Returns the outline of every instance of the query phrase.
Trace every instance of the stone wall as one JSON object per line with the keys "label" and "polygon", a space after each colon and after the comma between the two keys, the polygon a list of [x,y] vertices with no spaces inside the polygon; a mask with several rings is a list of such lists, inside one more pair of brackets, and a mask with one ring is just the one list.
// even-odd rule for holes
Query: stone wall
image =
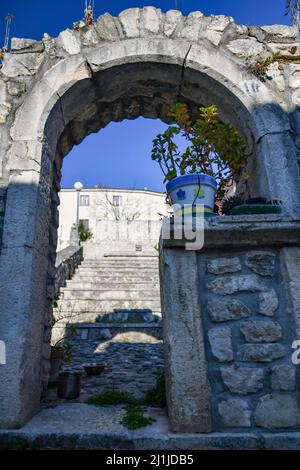
{"label": "stone wall", "polygon": [[[242,221],[237,217],[228,221],[224,220],[206,222],[206,243],[203,250],[193,252],[185,251],[183,242],[167,240],[163,241],[164,246],[161,258],[161,284],[163,288],[163,309],[167,383],[169,387],[169,408],[173,430],[180,431],[224,431],[229,429],[235,431],[264,429],[275,431],[287,429],[292,430],[300,429],[300,402],[299,371],[292,361],[292,344],[300,335],[296,326],[299,322],[299,281],[288,282],[287,270],[296,277],[295,262],[299,269],[300,249],[281,245],[282,223],[260,222],[261,228],[255,233],[253,222],[252,237],[245,229],[248,225],[245,216]],[[285,235],[286,245],[299,245],[299,235],[291,232]],[[268,225],[271,230],[268,234],[269,243],[264,243],[261,233],[268,231]],[[174,357],[176,351],[182,355]]]}
{"label": "stone wall", "polygon": [[211,253],[198,257],[200,278],[205,280],[201,287],[201,295],[209,378],[212,396],[212,413],[215,430],[260,427],[272,429],[279,428],[292,428],[300,425],[300,412],[296,390],[296,369],[291,360],[293,336],[292,331],[293,325],[287,316],[287,301],[283,287],[283,279],[278,250],[271,250],[267,247],[261,247],[257,250],[232,252]]}

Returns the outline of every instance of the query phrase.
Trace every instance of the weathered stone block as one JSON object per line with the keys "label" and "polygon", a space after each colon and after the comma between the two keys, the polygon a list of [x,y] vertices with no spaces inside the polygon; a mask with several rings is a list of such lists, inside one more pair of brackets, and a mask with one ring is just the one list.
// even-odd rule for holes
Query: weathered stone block
{"label": "weathered stone block", "polygon": [[287,26],[283,25],[268,25],[266,26],[261,26],[260,28],[265,32],[267,37],[266,36],[267,41],[272,42],[276,42],[281,43],[295,41],[295,43],[298,39],[298,32],[296,27]]}
{"label": "weathered stone block", "polygon": [[130,8],[120,13],[119,18],[120,21],[126,38],[132,38],[139,37],[140,35],[139,23],[140,21],[140,10],[137,8]]}
{"label": "weathered stone block", "polygon": [[99,43],[99,39],[98,31],[94,24],[90,26],[86,26],[83,28],[79,29],[81,43],[83,47],[84,46],[87,47],[95,45]]}
{"label": "weathered stone block", "polygon": [[282,337],[282,333],[281,326],[277,323],[270,321],[247,321],[242,322],[240,327],[243,334],[247,342],[259,343],[263,342],[270,343],[278,341]]}
{"label": "weathered stone block", "polygon": [[247,344],[240,347],[238,351],[238,357],[240,361],[247,362],[270,362],[276,359],[279,359],[285,356],[287,352],[285,347],[280,344],[275,344]]}
{"label": "weathered stone block", "polygon": [[278,308],[279,307],[279,303],[277,295],[274,289],[269,290],[271,291],[263,292],[259,293],[259,303],[258,310],[260,314],[267,316],[273,316],[275,312]]}
{"label": "weathered stone block", "polygon": [[271,386],[273,390],[284,391],[291,391],[295,389],[296,383],[296,375],[295,368],[286,364],[280,364],[272,367],[270,371],[271,375]]}
{"label": "weathered stone block", "polygon": [[163,29],[166,36],[171,37],[176,31],[183,23],[184,19],[182,13],[178,10],[170,10],[166,13],[165,18],[164,25]]}
{"label": "weathered stone block", "polygon": [[220,322],[224,321],[237,320],[248,317],[250,316],[251,312],[249,308],[241,302],[236,300],[224,300],[214,299],[208,301],[207,309],[213,321]]}
{"label": "weathered stone block", "polygon": [[300,85],[300,64],[290,64],[289,67],[290,71],[289,78],[289,86],[294,89],[299,89]]}
{"label": "weathered stone block", "polygon": [[200,30],[200,38],[204,38],[208,40],[216,46],[220,46],[219,45],[222,39],[224,33],[228,26],[234,22],[233,18],[228,16],[220,15],[213,15],[209,17],[209,22],[206,27]]}
{"label": "weathered stone block", "polygon": [[225,366],[221,368],[221,372],[222,378],[224,383],[232,393],[238,394],[245,395],[249,393],[255,393],[263,388],[263,379],[264,373],[263,369],[259,368],[244,368],[242,367],[238,368],[234,366]]}
{"label": "weathered stone block", "polygon": [[251,413],[247,401],[239,399],[228,399],[230,400],[222,401],[218,406],[218,410],[220,415],[222,419],[223,424],[227,427],[251,427]]}
{"label": "weathered stone block", "polygon": [[229,273],[234,273],[242,270],[241,264],[239,258],[235,257],[233,258],[217,258],[209,260],[207,264],[207,271],[212,274],[219,275]]}
{"label": "weathered stone block", "polygon": [[12,96],[19,96],[25,92],[26,90],[26,84],[23,82],[15,80],[10,80],[8,83],[8,93]]}
{"label": "weathered stone block", "polygon": [[150,7],[144,7],[141,11],[141,17],[140,22],[141,26],[141,30],[151,34],[157,34],[161,32],[162,26],[163,15],[161,10],[154,7],[148,6]]}
{"label": "weathered stone block", "polygon": [[0,102],[6,102],[7,98],[7,96],[6,83],[0,79]]}
{"label": "weathered stone block", "polygon": [[203,17],[203,13],[199,11],[195,11],[195,12],[190,13],[186,19],[185,20],[185,24],[179,35],[180,37],[194,41],[198,41],[199,33],[201,25],[201,20]]}
{"label": "weathered stone block", "polygon": [[252,270],[256,273],[262,276],[274,276],[275,272],[275,265],[276,257],[274,253],[259,251],[251,252],[246,255],[245,264]]}
{"label": "weathered stone block", "polygon": [[81,44],[79,36],[77,31],[68,30],[64,30],[66,31],[61,32],[58,37],[57,40],[57,44],[60,46],[67,52],[71,55],[79,54],[81,50]]}
{"label": "weathered stone block", "polygon": [[216,279],[207,283],[207,289],[217,294],[226,294],[224,295],[232,294],[240,292],[257,292],[264,291],[266,287],[260,278],[254,275],[241,275],[237,276],[225,276],[221,278]]}
{"label": "weathered stone block", "polygon": [[231,327],[217,327],[209,330],[208,332],[208,336],[213,356],[217,358],[221,362],[229,362],[233,360],[233,352],[231,334]]}
{"label": "weathered stone block", "polygon": [[113,41],[118,40],[124,36],[122,30],[121,25],[118,18],[112,17],[109,13],[105,13],[105,14],[100,16],[95,24],[99,37],[103,40]]}
{"label": "weathered stone block", "polygon": [[267,75],[268,79],[272,80],[272,83],[274,83],[279,91],[281,92],[285,91],[286,87],[286,85],[284,75],[280,65],[277,63],[272,63],[268,68]]}
{"label": "weathered stone block", "polygon": [[11,38],[11,51],[15,53],[36,52],[43,52],[45,48],[45,47],[42,41],[38,41],[30,39],[15,38]]}
{"label": "weathered stone block", "polygon": [[4,124],[6,121],[11,109],[11,104],[7,102],[4,102],[0,103],[0,124]]}
{"label": "weathered stone block", "polygon": [[246,38],[244,39],[237,39],[233,41],[232,41],[226,46],[229,50],[231,52],[239,57],[244,58],[258,57],[264,50],[264,48],[262,44],[255,39],[253,38]]}
{"label": "weathered stone block", "polygon": [[257,426],[270,429],[275,428],[289,428],[297,426],[300,424],[300,416],[297,398],[291,395],[270,395],[272,394],[264,396],[260,399],[254,415]]}
{"label": "weathered stone block", "polygon": [[19,76],[30,76],[35,74],[38,70],[42,63],[44,59],[44,55],[40,53],[21,53],[19,54],[7,54],[3,66],[1,70],[4,75],[10,78],[13,78]]}

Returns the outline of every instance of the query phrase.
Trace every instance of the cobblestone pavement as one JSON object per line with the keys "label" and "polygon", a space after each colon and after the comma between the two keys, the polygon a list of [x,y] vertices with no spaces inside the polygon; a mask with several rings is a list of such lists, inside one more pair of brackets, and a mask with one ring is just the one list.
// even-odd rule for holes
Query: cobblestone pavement
{"label": "cobblestone pavement", "polygon": [[140,398],[155,385],[157,374],[162,373],[164,369],[163,346],[162,341],[152,339],[152,342],[132,342],[135,338],[127,334],[125,338],[120,335],[112,340],[104,342],[87,340],[75,341],[74,346],[72,360],[62,367],[69,369],[76,369],[81,367],[87,363],[106,363],[106,368],[100,375],[94,376],[89,376],[84,372],[82,376],[81,387],[81,394],[79,398],[75,400],[69,400],[57,399],[56,392],[50,390],[46,401],[71,402],[84,402],[91,396],[97,393],[114,389],[126,391],[136,398]]}

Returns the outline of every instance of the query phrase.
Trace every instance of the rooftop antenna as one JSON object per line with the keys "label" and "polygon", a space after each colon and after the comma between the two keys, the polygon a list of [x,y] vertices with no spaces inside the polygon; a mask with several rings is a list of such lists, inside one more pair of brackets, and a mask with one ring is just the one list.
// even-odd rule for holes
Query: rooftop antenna
{"label": "rooftop antenna", "polygon": [[93,18],[94,12],[94,0],[85,0],[85,1],[84,20],[85,24],[89,25],[93,24],[94,20],[94,16]]}
{"label": "rooftop antenna", "polygon": [[8,13],[5,19],[6,19],[6,26],[5,39],[4,43],[3,50],[4,53],[8,52],[9,42],[11,29],[11,25],[14,18],[13,15],[9,14]]}
{"label": "rooftop antenna", "polygon": [[174,8],[175,10],[179,10],[178,1],[179,0],[174,0]]}

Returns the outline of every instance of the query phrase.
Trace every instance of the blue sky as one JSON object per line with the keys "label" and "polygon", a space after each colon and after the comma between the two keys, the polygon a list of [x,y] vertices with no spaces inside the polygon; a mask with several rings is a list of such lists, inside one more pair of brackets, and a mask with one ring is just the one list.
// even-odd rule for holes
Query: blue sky
{"label": "blue sky", "polygon": [[[65,159],[63,171],[62,187],[71,187],[75,180],[81,180],[86,188],[99,183],[106,186],[143,188],[147,187],[154,190],[163,190],[162,177],[159,169],[150,157],[151,143],[156,134],[164,129],[165,125],[159,121],[149,120],[140,118],[134,121],[124,121],[120,123],[112,123],[103,130],[86,138],[80,146],[74,148]],[[79,20],[83,14],[84,0],[0,0],[0,42],[4,41],[5,17],[8,12],[15,16],[12,31],[13,36],[41,39],[45,31],[53,37],[58,35],[60,31],[72,26],[73,22]],[[286,0],[178,0],[181,11],[186,15],[191,11],[199,10],[206,14],[222,14],[233,16],[236,22],[240,24],[290,24],[289,18],[284,15]],[[96,17],[107,11],[115,15],[127,8],[151,5],[158,7],[165,11],[171,9],[174,5],[174,0],[153,0],[147,1],[123,0],[119,1],[95,0]]]}

